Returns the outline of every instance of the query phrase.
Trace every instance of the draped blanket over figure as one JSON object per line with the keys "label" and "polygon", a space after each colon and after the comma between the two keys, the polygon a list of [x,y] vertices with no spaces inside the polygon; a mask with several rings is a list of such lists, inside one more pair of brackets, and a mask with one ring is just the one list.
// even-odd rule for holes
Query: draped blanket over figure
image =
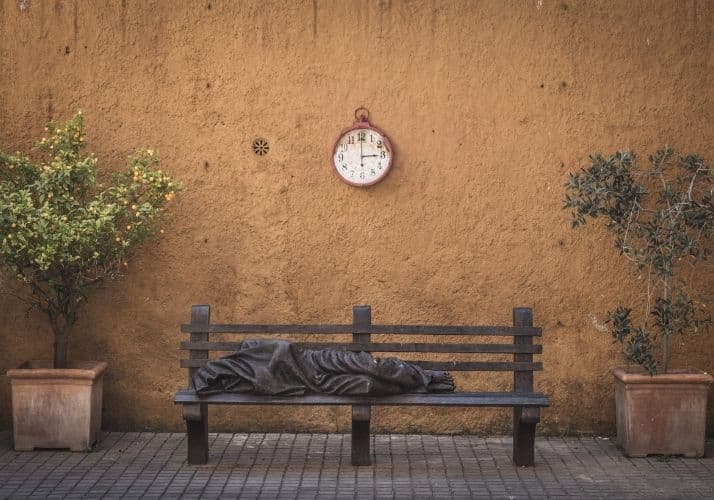
{"label": "draped blanket over figure", "polygon": [[340,395],[384,395],[420,392],[450,392],[454,390],[453,378],[446,372],[426,370],[414,364],[395,358],[376,358],[366,352],[358,352],[334,349],[308,350],[284,340],[258,339],[242,341],[238,351],[226,357],[208,361],[205,365],[197,370],[193,378],[194,389],[200,395],[222,392],[240,392],[264,395],[302,395],[308,393],[318,393]]}

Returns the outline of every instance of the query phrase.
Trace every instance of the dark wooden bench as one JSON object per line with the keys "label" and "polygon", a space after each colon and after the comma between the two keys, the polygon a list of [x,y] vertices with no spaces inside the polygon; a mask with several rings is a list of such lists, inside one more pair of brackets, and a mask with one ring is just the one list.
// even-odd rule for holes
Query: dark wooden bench
{"label": "dark wooden bench", "polygon": [[[541,329],[532,325],[532,311],[528,308],[513,308],[513,326],[372,325],[370,306],[354,306],[352,325],[302,325],[210,324],[210,306],[199,305],[191,307],[191,323],[181,327],[181,331],[190,334],[190,342],[181,342],[181,349],[189,351],[189,359],[181,360],[181,366],[189,369],[189,388],[177,392],[174,403],[182,405],[183,417],[186,421],[188,442],[188,463],[205,464],[208,460],[208,431],[207,404],[234,405],[352,405],[352,465],[370,465],[370,428],[371,406],[513,407],[513,462],[520,466],[533,466],[535,430],[540,418],[540,409],[550,405],[547,395],[534,392],[533,371],[542,370],[542,363],[533,361],[533,355],[542,353],[542,345],[533,343],[533,338],[541,335]],[[296,342],[304,347],[318,349],[327,347],[381,353],[448,353],[513,354],[513,361],[411,361],[427,369],[454,371],[513,371],[513,390],[509,392],[470,392],[405,394],[379,397],[363,397],[314,394],[299,396],[263,396],[251,394],[223,393],[199,397],[191,387],[193,373],[208,360],[210,351],[235,351],[241,342],[208,341],[211,333],[255,334],[263,338],[267,334],[352,334],[352,341],[347,343]],[[439,335],[439,343],[408,343],[374,342],[370,335]],[[449,343],[450,336],[477,336],[513,337],[512,343]]]}

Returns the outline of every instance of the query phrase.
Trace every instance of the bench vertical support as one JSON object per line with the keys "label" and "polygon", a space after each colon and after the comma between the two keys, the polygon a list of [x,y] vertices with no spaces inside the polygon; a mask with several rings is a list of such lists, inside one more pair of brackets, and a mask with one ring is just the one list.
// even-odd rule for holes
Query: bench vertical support
{"label": "bench vertical support", "polygon": [[[539,408],[532,408],[514,407],[513,419],[514,423],[513,432],[513,463],[518,466],[534,466],[534,446],[536,425],[539,419]],[[514,393],[526,393],[533,392],[533,371],[514,371]],[[532,310],[528,308],[513,308],[513,327],[531,327],[533,323]],[[513,341],[515,345],[533,345],[533,340],[532,336],[515,335]],[[533,358],[532,353],[514,353],[514,362],[532,362]]]}
{"label": "bench vertical support", "polygon": [[[371,406],[367,405],[352,405],[352,466],[362,466],[371,464],[370,451],[370,430]],[[369,343],[371,339],[371,334],[367,333],[360,333],[360,331],[371,326],[371,306],[353,306],[353,342],[365,344]]]}
{"label": "bench vertical support", "polygon": [[[188,463],[193,465],[206,464],[208,461],[208,429],[207,404],[200,404],[198,408],[194,408],[192,412],[185,412],[184,418],[190,415],[193,418],[186,418],[188,449]],[[206,305],[193,305],[191,309],[191,325],[209,325],[210,321],[210,306]],[[206,342],[210,339],[208,332],[190,333],[190,342]],[[193,360],[204,359],[208,359],[208,351],[199,351],[191,350],[188,357]],[[192,378],[197,369],[194,367],[189,367],[189,387],[193,386]]]}

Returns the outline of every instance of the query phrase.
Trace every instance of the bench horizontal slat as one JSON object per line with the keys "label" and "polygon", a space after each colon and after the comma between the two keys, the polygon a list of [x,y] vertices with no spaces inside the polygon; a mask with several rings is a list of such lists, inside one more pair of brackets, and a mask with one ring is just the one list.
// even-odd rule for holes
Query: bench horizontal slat
{"label": "bench horizontal slat", "polygon": [[[379,352],[418,352],[453,353],[543,353],[541,344],[529,345],[507,344],[451,344],[429,343],[369,343],[365,344],[355,343],[322,343],[294,342],[295,345],[308,349],[321,349],[330,348],[354,351]],[[184,350],[229,351],[237,351],[240,347],[242,342],[181,342],[180,348]]]}
{"label": "bench horizontal slat", "polygon": [[408,325],[374,325],[357,328],[353,325],[279,325],[257,324],[212,324],[208,325],[192,324],[183,324],[180,332],[189,333],[256,333],[279,334],[350,334],[354,333],[375,334],[422,335],[469,335],[492,336],[540,336],[542,332],[540,327],[477,326]]}
{"label": "bench horizontal slat", "polygon": [[415,364],[425,369],[432,370],[461,371],[542,371],[542,362],[471,362],[449,361],[427,361],[409,360],[410,363]]}
{"label": "bench horizontal slat", "polygon": [[[408,360],[410,363],[418,365],[425,369],[434,370],[461,371],[542,371],[542,362],[472,362],[450,361],[428,361]],[[199,367],[203,366],[208,360],[188,359],[181,359],[180,364],[181,368]]]}
{"label": "bench horizontal slat", "polygon": [[185,389],[177,392],[174,402],[178,404],[204,403],[217,404],[289,405],[360,405],[383,406],[445,406],[460,407],[483,406],[508,407],[514,406],[531,407],[540,407],[549,406],[550,402],[548,397],[539,393],[485,392],[471,392],[412,394],[373,397],[361,396],[340,396],[321,394],[311,394],[300,396],[270,396],[240,393],[222,393],[198,397],[194,391]]}

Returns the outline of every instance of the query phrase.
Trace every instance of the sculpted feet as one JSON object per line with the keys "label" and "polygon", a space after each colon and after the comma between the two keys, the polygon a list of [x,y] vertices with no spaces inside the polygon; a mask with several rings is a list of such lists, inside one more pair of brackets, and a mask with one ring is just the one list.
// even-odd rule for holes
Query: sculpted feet
{"label": "sculpted feet", "polygon": [[433,371],[431,375],[431,380],[427,388],[429,392],[453,392],[455,387],[454,383],[453,378],[448,372],[440,371]]}

